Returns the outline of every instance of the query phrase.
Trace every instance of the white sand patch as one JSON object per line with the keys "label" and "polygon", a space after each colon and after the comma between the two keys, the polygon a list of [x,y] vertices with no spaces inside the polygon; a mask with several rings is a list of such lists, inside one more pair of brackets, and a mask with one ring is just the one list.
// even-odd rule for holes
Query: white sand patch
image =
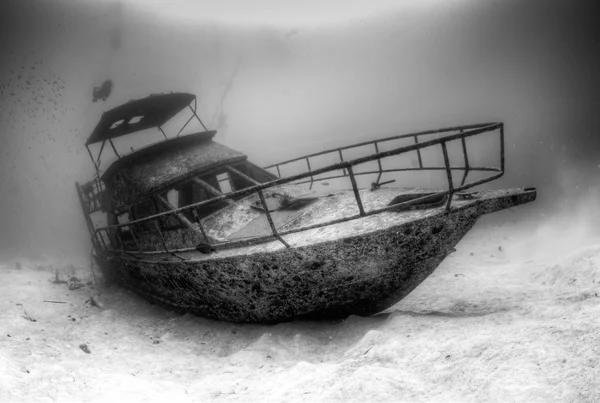
{"label": "white sand patch", "polygon": [[[214,401],[309,402],[318,401],[361,402],[482,402],[589,402],[600,401],[600,305],[599,290],[600,243],[593,243],[587,231],[578,242],[558,242],[555,233],[514,225],[499,225],[492,228],[477,226],[433,274],[407,298],[382,315],[366,318],[353,316],[342,322],[297,322],[274,325],[241,325],[176,314],[157,307],[116,286],[90,287],[92,276],[85,262],[33,261],[6,262],[0,269],[0,402],[201,402]],[[54,284],[57,268],[61,279],[74,276],[87,285],[70,291],[65,283]],[[101,308],[89,303],[92,296]]]}

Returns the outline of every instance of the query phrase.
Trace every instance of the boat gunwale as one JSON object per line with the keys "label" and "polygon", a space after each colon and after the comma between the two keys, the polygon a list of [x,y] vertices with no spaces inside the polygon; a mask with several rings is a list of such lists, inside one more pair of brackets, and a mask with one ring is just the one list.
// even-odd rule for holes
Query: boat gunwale
{"label": "boat gunwale", "polygon": [[[333,225],[340,224],[344,222],[367,217],[386,212],[397,210],[401,205],[420,200],[432,198],[446,194],[448,192],[436,192],[420,198],[370,211],[364,216],[356,215],[314,224],[310,226],[297,228],[290,230],[279,232],[279,236],[284,236],[312,230]],[[484,198],[473,199],[466,202],[463,201],[460,205],[452,207],[450,211],[446,211],[444,207],[436,207],[427,210],[432,214],[423,217],[419,217],[404,223],[400,223],[387,228],[380,229],[370,232],[368,235],[385,232],[397,227],[405,225],[413,225],[418,222],[429,219],[437,215],[447,213],[457,213],[466,210],[479,208],[482,204],[498,197],[505,197],[509,194],[502,194]],[[127,257],[122,255],[132,255],[132,261],[145,262],[147,261],[137,255],[148,256],[171,255],[181,253],[188,253],[197,251],[193,246],[188,248],[172,249],[167,251],[163,250],[151,251],[138,251],[114,249],[106,249],[104,250],[124,258]],[[249,238],[241,240],[225,242],[220,244],[212,244],[217,250],[240,248],[277,241],[278,240],[272,234],[259,237]],[[497,191],[488,191],[491,193],[515,191],[519,190],[523,192],[522,194],[536,193],[535,188],[514,188]],[[205,263],[207,261],[202,260],[182,259],[178,260],[164,261],[167,263],[179,263],[183,260],[189,262]],[[325,240],[321,243],[337,242],[333,239],[331,240]],[[156,262],[153,260],[148,260],[147,262]],[[358,236],[365,236],[365,234],[359,234]],[[307,247],[303,245],[299,248]]]}

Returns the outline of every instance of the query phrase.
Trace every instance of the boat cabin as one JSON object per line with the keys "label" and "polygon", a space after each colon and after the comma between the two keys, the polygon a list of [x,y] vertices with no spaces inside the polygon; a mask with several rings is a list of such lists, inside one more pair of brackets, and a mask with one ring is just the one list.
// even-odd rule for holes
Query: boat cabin
{"label": "boat cabin", "polygon": [[[196,111],[196,98],[191,93],[171,93],[135,100],[105,112],[85,144],[96,168],[98,190],[95,198],[87,196],[85,200],[95,200],[99,210],[106,212],[108,225],[121,224],[210,199],[231,192],[251,187],[257,182],[262,183],[277,179],[275,175],[248,161],[246,155],[214,141],[216,131],[206,129]],[[125,227],[120,229],[113,240],[122,247],[135,243],[139,247],[141,243],[148,247],[158,242],[155,225],[161,225],[160,233],[177,245],[193,245],[197,240],[197,227],[194,223],[229,205],[233,200],[224,200],[157,220],[141,223],[134,229]],[[119,154],[112,140],[118,137],[156,127],[164,136],[164,140],[144,147],[125,155]],[[163,130],[163,124],[188,107],[192,115],[175,136],[169,137]],[[117,158],[102,174],[98,162],[107,142],[110,144]],[[181,132],[195,118],[203,130],[180,136]],[[88,145],[102,142],[99,156],[95,160]],[[252,180],[237,175],[230,175],[232,167]],[[92,182],[87,187],[87,191],[93,193]]]}

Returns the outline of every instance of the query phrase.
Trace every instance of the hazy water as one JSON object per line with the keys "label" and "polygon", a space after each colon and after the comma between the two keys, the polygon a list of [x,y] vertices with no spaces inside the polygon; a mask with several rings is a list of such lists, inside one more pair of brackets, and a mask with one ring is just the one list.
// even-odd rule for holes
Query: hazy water
{"label": "hazy water", "polygon": [[[109,401],[127,394],[129,401],[199,400],[280,401],[456,400],[597,401],[598,336],[596,287],[600,156],[598,79],[599,9],[595,1],[408,1],[383,4],[297,2],[287,10],[265,0],[252,9],[234,0],[191,12],[183,0],[161,11],[137,1],[0,0],[0,234],[1,316],[0,395],[10,401],[70,400]],[[485,218],[436,272],[386,318],[355,318],[335,324],[309,323],[240,326],[170,313],[152,306],[120,288],[67,290],[51,283],[54,267],[69,273],[69,261],[88,279],[89,238],[73,184],[90,180],[94,172],[83,144],[104,111],[134,98],[171,90],[196,93],[200,115],[210,128],[219,130],[216,140],[246,154],[259,165],[378,136],[458,124],[497,121],[506,123],[507,174],[494,186],[537,186],[537,202]],[[110,78],[116,86],[106,102],[92,102],[93,88]],[[84,303],[91,295],[103,294],[105,309],[101,311]],[[483,143],[475,154],[482,158],[493,152]],[[46,304],[42,299],[65,299],[65,304]],[[79,344],[88,343],[93,354],[82,353]],[[116,141],[119,150],[129,150],[128,141]]]}
{"label": "hazy water", "polygon": [[[600,248],[598,227],[569,216],[549,223],[517,220],[508,211],[482,219],[437,270],[406,298],[382,315],[366,318],[352,316],[342,321],[299,321],[274,325],[226,323],[170,312],[153,305],[122,288],[99,283],[72,290],[51,281],[75,275],[85,282],[92,279],[88,266],[79,261],[52,259],[0,261],[0,385],[0,400],[8,402],[58,401],[63,402],[99,402],[120,401],[143,402],[256,401],[279,402],[449,401],[596,402],[600,396],[598,373],[600,328],[596,319],[600,311],[598,292]],[[91,296],[101,307],[89,304]]]}
{"label": "hazy water", "polygon": [[[537,186],[540,196],[530,214],[546,209],[572,208],[571,202],[597,186],[599,140],[597,104],[598,39],[597,6],[594,2],[466,2],[410,2],[353,10],[332,3],[321,13],[312,2],[276,14],[257,10],[247,22],[242,14],[205,6],[205,12],[186,13],[184,1],[163,12],[136,2],[49,1],[23,2],[9,0],[0,4],[0,140],[3,146],[0,158],[0,246],[5,253],[28,254],[86,255],[89,250],[88,237],[72,183],[89,181],[93,171],[83,144],[103,111],[134,98],[160,92],[185,91],[197,94],[200,115],[210,127],[219,130],[216,140],[248,154],[251,160],[263,165],[309,152],[394,133],[486,121],[506,122],[507,174],[496,186]],[[110,78],[116,86],[106,102],[92,103],[92,89]],[[121,150],[128,150],[128,142],[115,141]]]}

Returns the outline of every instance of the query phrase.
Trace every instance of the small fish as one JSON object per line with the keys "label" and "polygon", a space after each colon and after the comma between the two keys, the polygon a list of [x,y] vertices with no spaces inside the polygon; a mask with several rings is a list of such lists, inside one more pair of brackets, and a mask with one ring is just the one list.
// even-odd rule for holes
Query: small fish
{"label": "small fish", "polygon": [[206,243],[202,242],[198,243],[195,248],[198,252],[200,252],[204,254],[209,254],[213,252],[218,252],[212,246]]}
{"label": "small fish", "polygon": [[330,185],[329,184],[328,182],[322,182],[321,185],[326,186]]}

